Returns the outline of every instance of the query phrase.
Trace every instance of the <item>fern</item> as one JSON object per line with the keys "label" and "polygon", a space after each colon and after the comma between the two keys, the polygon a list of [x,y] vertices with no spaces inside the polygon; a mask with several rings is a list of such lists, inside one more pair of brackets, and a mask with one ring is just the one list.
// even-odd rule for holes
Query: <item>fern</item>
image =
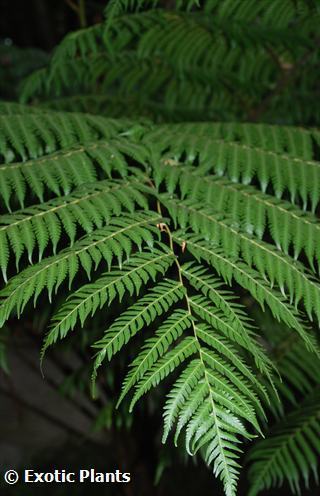
{"label": "fern", "polygon": [[[319,234],[316,216],[300,210],[288,202],[280,202],[271,195],[263,194],[251,186],[240,185],[217,176],[205,176],[199,177],[199,171],[189,170],[182,166],[171,167],[167,165],[158,180],[160,184],[164,180],[170,193],[177,191],[179,185],[183,198],[187,195],[198,200],[202,200],[209,205],[214,205],[214,209],[220,212],[231,211],[233,217],[248,234],[254,234],[262,240],[268,225],[272,237],[277,247],[287,253],[292,245],[294,250],[294,256],[296,260],[303,249],[312,267],[315,259],[318,255],[316,247]],[[314,245],[310,240],[314,240]]]}
{"label": "fern", "polygon": [[[282,400],[280,403],[271,401],[268,405],[272,413],[277,420],[285,415],[285,406],[297,407],[302,398],[309,394],[318,386],[320,378],[318,365],[317,361],[313,361],[313,353],[309,351],[306,347],[302,345],[301,339],[298,334],[292,334],[291,329],[274,320],[271,316],[269,312],[260,313],[255,310],[254,314],[260,328],[272,351],[273,360],[280,375],[274,377],[275,386]],[[268,384],[265,384],[269,392],[274,395]]]}
{"label": "fern", "polygon": [[[68,100],[78,95],[91,95],[91,108],[95,107],[95,97],[102,98],[106,93],[127,104],[122,109],[110,102],[106,109],[108,115],[127,115],[130,107],[133,116],[137,113],[162,119],[187,120],[192,116],[202,120],[204,112],[212,119],[232,120],[242,118],[267,95],[270,89],[281,79],[287,65],[292,66],[304,60],[310,71],[309,82],[300,70],[294,75],[297,107],[300,114],[309,118],[312,102],[305,96],[311,94],[316,80],[311,75],[318,63],[317,55],[313,55],[317,22],[319,15],[318,2],[294,2],[290,0],[268,2],[263,0],[257,7],[252,1],[238,2],[216,2],[206,1],[202,9],[192,0],[188,2],[178,2],[175,10],[153,9],[158,2],[110,2],[106,10],[106,19],[101,24],[69,34],[54,53],[48,67],[31,75],[25,84],[22,93],[22,101],[26,102],[35,97],[39,98],[47,105],[52,105],[64,110],[69,107]],[[271,111],[270,120],[276,121],[276,116],[290,114],[293,122],[300,122],[284,97]],[[138,105],[129,105],[133,97],[138,101]],[[288,95],[284,87],[283,94]]]}
{"label": "fern", "polygon": [[[133,411],[136,403],[153,391],[165,392],[163,443],[170,437],[189,454],[203,458],[223,484],[226,496],[235,496],[243,459],[242,446],[248,451],[250,496],[287,481],[294,492],[298,492],[303,478],[307,487],[311,472],[317,473],[319,418],[319,361],[320,283],[319,226],[320,176],[318,119],[304,106],[305,96],[314,95],[315,77],[305,78],[304,67],[313,73],[319,61],[315,52],[318,5],[312,1],[270,0],[208,0],[201,6],[192,0],[165,9],[156,2],[109,2],[104,22],[68,35],[54,51],[48,65],[29,76],[21,89],[21,103],[0,103],[0,265],[3,276],[0,291],[0,326],[48,300],[51,304],[51,317],[41,354],[41,362],[56,342],[77,339],[80,327],[93,348],[92,392],[99,396],[96,380],[102,370],[113,370],[112,359],[130,349],[130,362],[116,406]],[[297,94],[297,108],[287,111],[293,85]],[[94,317],[103,319],[95,333],[86,333]],[[103,422],[113,407],[107,406],[97,423]],[[264,114],[266,123],[249,123]],[[305,126],[278,125],[281,121]]]}
{"label": "fern", "polygon": [[35,304],[42,290],[47,289],[50,302],[52,297],[64,280],[68,275],[70,287],[74,278],[80,267],[84,270],[90,279],[91,270],[103,260],[110,266],[115,255],[120,266],[124,255],[129,257],[133,243],[140,246],[143,240],[150,245],[153,241],[152,230],[154,222],[159,219],[158,215],[150,213],[146,215],[136,212],[134,217],[123,218],[114,222],[104,230],[97,230],[94,234],[80,240],[71,248],[63,250],[58,254],[52,257],[47,257],[42,261],[33,266],[29,266],[14,277],[10,279],[7,285],[0,293],[0,310],[2,323],[8,318],[14,307],[19,314],[33,295]]}
{"label": "fern", "polygon": [[196,259],[200,260],[202,259],[212,265],[219,275],[221,275],[226,282],[231,285],[233,278],[241,286],[249,291],[255,299],[259,302],[263,309],[266,303],[276,318],[297,331],[302,338],[306,343],[307,347],[319,354],[318,347],[314,337],[309,333],[305,323],[298,311],[283,297],[280,291],[268,284],[258,271],[251,268],[241,260],[227,257],[222,250],[215,246],[209,246],[200,238],[193,235],[188,235],[181,238],[179,231],[174,239],[179,243],[187,243],[190,251]]}
{"label": "fern", "polygon": [[269,488],[281,484],[285,480],[289,482],[291,490],[296,494],[301,494],[301,478],[308,489],[311,472],[318,482],[318,463],[320,451],[319,438],[320,421],[319,400],[319,392],[315,391],[303,404],[290,414],[270,432],[269,437],[256,445],[248,455],[248,462],[252,463],[249,473],[252,484],[249,494],[253,496],[265,488]]}
{"label": "fern", "polygon": [[[168,145],[167,136],[163,131],[170,128],[159,127],[156,133],[151,131],[149,141],[159,140],[163,150],[167,151],[167,160],[179,160],[179,157],[186,153],[191,163],[199,156],[199,160],[203,164],[204,172],[213,172],[219,176],[226,175],[231,182],[249,184],[255,179],[258,180],[262,192],[266,192],[268,185],[272,186],[275,196],[280,199],[288,191],[292,203],[298,200],[297,189],[299,184],[299,195],[305,209],[309,208],[314,211],[319,200],[319,169],[316,161],[302,159],[302,158],[273,151],[273,147],[278,148],[277,140],[283,141],[282,129],[273,129],[273,139],[266,143],[265,129],[261,128],[261,136],[249,125],[244,140],[250,140],[250,145],[219,137],[224,133],[228,135],[234,132],[234,126],[220,126],[210,125],[207,130],[208,134],[203,135],[202,129],[193,133],[194,126],[190,128],[186,134],[182,135],[178,132],[173,143]],[[303,139],[299,153],[309,155],[312,142],[312,134]],[[297,142],[292,132],[291,139]],[[212,157],[217,158],[212,164]],[[214,134],[218,134],[219,138],[217,140]],[[170,129],[175,130],[175,125]],[[243,139],[240,133],[240,141]],[[168,147],[171,151],[168,155]]]}
{"label": "fern", "polygon": [[[23,188],[29,187],[40,203],[1,216],[1,266],[5,277],[10,263],[10,279],[0,293],[0,317],[3,325],[13,311],[20,316],[31,299],[35,305],[44,290],[50,301],[62,285],[71,291],[69,299],[55,312],[43,347],[42,358],[48,348],[118,298],[125,302],[126,293],[137,300],[120,314],[93,345],[95,350],[93,380],[106,359],[110,360],[139,333],[143,344],[124,381],[119,403],[133,390],[130,410],[139,399],[165,379],[175,378],[165,408],[165,440],[176,423],[176,442],[184,427],[186,448],[189,453],[200,452],[224,483],[226,494],[234,495],[240,466],[237,461],[240,437],[252,439],[246,422],[259,434],[266,417],[265,407],[284,391],[276,378],[277,362],[272,362],[259,338],[259,328],[247,315],[246,309],[225,286],[235,281],[252,295],[261,306],[268,305],[275,317],[297,332],[309,353],[320,354],[317,343],[307,319],[319,319],[319,290],[315,265],[319,263],[316,248],[317,218],[285,200],[260,192],[253,186],[239,184],[224,177],[211,176],[207,161],[200,153],[198,166],[186,156],[186,164],[173,162],[176,158],[165,144],[165,133],[150,147],[151,138],[156,132],[149,124],[125,129],[118,124],[109,132],[118,161],[107,167],[92,150],[106,143],[106,137],[89,135],[87,141],[80,133],[75,136],[82,148],[75,151],[75,169],[63,158],[76,143],[65,138],[57,152],[43,147],[35,156],[29,114],[21,113],[16,138],[9,141],[7,127],[4,132],[6,143],[11,143],[13,153],[18,154],[21,140],[27,151],[19,165],[22,171],[42,160],[46,170],[54,152],[58,164],[51,177],[25,173],[15,180],[12,201],[24,204]],[[246,135],[245,126],[236,128],[238,135],[265,140],[264,134],[250,126]],[[50,113],[50,125],[53,130],[61,120],[60,114]],[[307,141],[302,141],[301,156],[310,158],[311,151]],[[215,139],[203,133],[201,124],[197,134],[210,145]],[[81,285],[81,273],[90,278],[101,269],[90,284]],[[11,257],[15,257],[17,274],[12,276]],[[244,162],[235,155],[234,171]],[[6,152],[7,163],[1,167],[15,168]],[[285,234],[293,222],[297,233]],[[161,133],[170,132],[170,126],[160,126]],[[151,326],[157,329],[151,337],[146,330]],[[180,163],[182,155],[181,144],[177,143]],[[309,260],[309,269],[304,262],[304,252]],[[27,130],[23,140],[19,128]],[[285,377],[290,369],[288,363],[283,373]],[[36,253],[39,261],[31,265]],[[186,124],[186,137],[191,132]],[[276,128],[269,136],[277,136]],[[260,150],[267,150],[268,142]],[[65,183],[66,173],[70,179]]]}
{"label": "fern", "polygon": [[147,283],[151,277],[154,281],[158,272],[165,273],[168,268],[173,262],[173,258],[172,253],[153,248],[152,252],[142,253],[131,258],[123,264],[123,270],[112,270],[112,277],[107,273],[102,275],[99,279],[78,289],[70,299],[62,307],[54,317],[52,327],[45,341],[44,350],[60,338],[65,337],[68,331],[76,326],[78,318],[83,326],[86,317],[94,314],[97,309],[108,303],[109,305],[116,296],[121,300],[127,290],[131,296],[135,293],[138,294],[142,285]]}

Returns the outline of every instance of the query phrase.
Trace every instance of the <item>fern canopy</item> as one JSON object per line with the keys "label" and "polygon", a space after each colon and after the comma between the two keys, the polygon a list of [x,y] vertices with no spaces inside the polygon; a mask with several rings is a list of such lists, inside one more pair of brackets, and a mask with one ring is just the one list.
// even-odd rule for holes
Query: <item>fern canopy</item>
{"label": "fern canopy", "polygon": [[[320,119],[319,111],[313,104],[314,92],[317,85],[316,75],[319,59],[316,48],[318,41],[316,34],[319,21],[319,6],[317,1],[263,0],[257,2],[250,0],[206,0],[200,5],[195,0],[172,2],[168,11],[162,2],[109,1],[105,20],[99,24],[69,34],[56,49],[48,65],[31,74],[24,84],[21,95],[23,104],[35,99],[47,108],[72,111],[77,110],[116,117],[125,116],[144,116],[159,120],[223,120],[228,121],[258,118],[262,112],[268,122],[288,121],[294,123]],[[271,100],[268,95],[275,86],[281,90]],[[266,97],[268,105],[260,104]],[[293,97],[296,105],[290,105]]]}

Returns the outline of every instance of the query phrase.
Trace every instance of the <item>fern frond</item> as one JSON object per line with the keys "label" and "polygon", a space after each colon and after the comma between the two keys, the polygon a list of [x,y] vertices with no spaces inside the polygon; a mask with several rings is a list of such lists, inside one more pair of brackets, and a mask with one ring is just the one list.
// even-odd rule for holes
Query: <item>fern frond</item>
{"label": "fern frond", "polygon": [[[146,136],[146,142],[157,142],[157,148],[159,155],[165,151],[165,157],[172,157],[175,161],[179,161],[183,155],[187,155],[187,159],[191,164],[197,156],[202,167],[206,167],[205,172],[215,174],[219,176],[225,175],[232,182],[240,182],[246,185],[250,184],[255,178],[259,181],[260,188],[264,194],[270,184],[272,185],[276,198],[281,199],[287,190],[293,203],[300,197],[304,209],[310,208],[314,212],[320,198],[320,169],[317,161],[302,158],[298,155],[291,156],[282,152],[275,152],[272,148],[273,144],[263,139],[262,143],[269,147],[265,149],[258,145],[246,144],[228,139],[228,134],[237,132],[231,124],[229,130],[227,124],[217,125],[208,126],[210,134],[201,135],[201,130],[194,129],[190,126],[189,132],[182,132],[177,130],[175,125],[164,127],[159,126],[155,131]],[[306,136],[302,133],[294,147],[291,143],[292,152],[300,149],[300,154],[310,156],[312,152],[312,134],[310,131]],[[253,135],[252,142],[258,135],[259,130],[249,127],[245,130],[249,136],[251,128]],[[167,132],[174,133],[175,139],[170,142]],[[274,128],[274,134],[278,133],[278,128]],[[283,143],[281,133],[278,140]],[[216,139],[215,134],[224,136]],[[212,162],[212,157],[216,158]],[[304,139],[301,144],[302,136]],[[221,134],[225,131],[225,135]]]}
{"label": "fern frond", "polygon": [[[320,450],[319,338],[320,308],[320,221],[320,143],[318,97],[320,3],[315,0],[174,0],[161,3],[157,0],[109,0],[101,23],[68,34],[43,63],[47,65],[29,75],[18,90],[21,103],[0,102],[0,266],[5,280],[0,289],[0,327],[14,314],[16,318],[42,301],[53,315],[42,347],[41,360],[49,346],[68,337],[76,348],[94,344],[93,385],[102,364],[113,375],[112,358],[130,352],[129,366],[119,396],[118,405],[127,397],[130,411],[152,389],[165,392],[163,443],[172,432],[175,445],[181,444],[189,455],[199,454],[223,483],[225,496],[236,496],[243,447],[249,451],[250,496],[288,481],[292,490],[299,494],[303,479],[307,488],[312,471],[317,482]],[[268,437],[248,448],[249,442],[264,431]],[[268,431],[266,411],[275,419],[275,426]],[[0,368],[3,364],[3,335],[0,339]],[[101,333],[101,316],[106,325]]]}
{"label": "fern frond", "polygon": [[227,179],[216,176],[208,176],[200,173],[200,168],[188,167],[184,165],[178,166],[167,165],[156,169],[157,185],[164,181],[170,194],[177,192],[177,186],[179,185],[182,197],[204,202],[219,212],[230,212],[234,220],[249,234],[254,234],[261,240],[268,229],[278,249],[283,251],[287,254],[292,244],[294,251],[294,258],[297,259],[303,249],[306,254],[312,268],[315,258],[319,265],[320,260],[317,246],[320,241],[320,225],[318,219],[313,215],[295,208],[291,203],[277,199],[270,195],[263,194],[255,188],[228,181]]}
{"label": "fern frond", "polygon": [[[184,418],[184,423],[179,422],[177,433],[186,425],[186,449],[192,455],[202,447],[207,446],[206,460],[211,463],[214,459],[215,473],[224,481],[226,493],[234,494],[238,471],[234,468],[239,466],[234,460],[237,450],[234,443],[238,443],[235,433],[251,438],[240,422],[239,417],[248,420],[256,429],[260,430],[256,417],[255,409],[264,414],[257,391],[265,395],[265,390],[228,340],[219,335],[218,326],[204,325],[200,320],[203,316],[194,312],[193,304],[197,304],[200,298],[188,296],[180,278],[178,285],[182,291],[181,297],[186,298],[188,311],[175,310],[157,330],[155,335],[147,340],[145,345],[131,365],[131,369],[125,379],[120,402],[133,386],[135,390],[130,406],[131,411],[139,399],[152,388],[156,386],[178,368],[183,366],[188,359],[196,354],[200,357],[187,365],[181,377],[186,377],[187,386],[181,384],[181,378],[173,388],[174,394],[170,395],[165,410],[165,439],[169,431],[168,418],[171,428],[178,415]],[[117,340],[121,336],[121,344],[132,335],[125,327],[129,318],[129,327],[137,314],[130,309],[118,319],[121,323],[121,328],[117,324],[112,333],[114,323],[110,329],[110,343],[116,333]],[[190,395],[191,408],[188,399],[181,397],[181,404],[171,401],[177,388],[183,387],[184,393]],[[93,377],[108,351],[103,349],[103,356],[98,355]],[[190,368],[196,363],[197,374],[191,374],[195,379],[190,389]],[[138,314],[146,311],[147,306],[137,305]],[[109,351],[109,360],[117,349]],[[183,400],[187,403],[187,414],[185,414]],[[142,318],[138,330],[145,324]],[[185,336],[187,330],[193,335]],[[228,442],[234,441],[233,446]],[[164,311],[159,308],[160,314]],[[150,325],[150,320],[145,322]]]}
{"label": "fern frond", "polygon": [[[183,427],[186,426],[186,447],[189,453],[194,454],[201,448],[205,447],[205,459],[208,464],[214,463],[214,474],[223,481],[226,494],[232,496],[236,495],[236,484],[240,466],[236,460],[240,452],[238,435],[251,438],[238,417],[243,417],[256,424],[251,409],[247,407],[245,400],[239,398],[240,393],[233,390],[231,396],[229,380],[218,372],[215,367],[218,362],[221,366],[221,359],[215,360],[211,352],[204,347],[200,351],[200,357],[192,360],[183,371],[170,392],[165,407],[165,422],[164,441],[177,420],[176,441]],[[162,365],[160,361],[158,377],[154,378],[157,370],[152,371],[149,380],[159,380]]]}
{"label": "fern frond", "polygon": [[[186,435],[186,449],[190,454],[194,454],[203,446],[207,446],[205,457],[208,464],[214,461],[214,474],[224,482],[226,494],[235,495],[235,491],[239,465],[235,460],[239,451],[237,447],[238,441],[235,434],[250,437],[236,416],[244,417],[258,428],[252,408],[247,402],[244,394],[235,387],[224,374],[228,368],[219,357],[199,343],[199,339],[204,336],[200,333],[207,331],[202,327],[196,327],[196,333],[194,337],[185,338],[163,357],[157,360],[136,386],[136,392],[131,403],[131,409],[140,397],[152,387],[156,386],[170,373],[184,362],[188,357],[198,353],[201,357],[192,361],[183,372],[171,392],[165,408],[166,428],[167,434],[174,420],[179,416],[178,433],[185,424],[187,426]],[[177,397],[182,401],[175,401]],[[171,418],[170,427],[168,422]],[[243,387],[243,382],[239,381]]]}
{"label": "fern frond", "polygon": [[303,480],[305,488],[309,488],[309,481],[311,473],[318,482],[318,470],[320,451],[319,435],[320,431],[320,398],[318,389],[305,402],[271,430],[269,437],[257,443],[249,452],[247,459],[251,464],[249,471],[250,486],[249,495],[256,496],[260,491],[280,485],[285,481],[289,483],[291,490],[294,494],[301,494],[301,480]]}
{"label": "fern frond", "polygon": [[270,284],[262,278],[258,271],[249,266],[242,261],[228,256],[216,245],[210,245],[203,240],[203,238],[193,235],[178,232],[173,234],[173,239],[180,245],[186,244],[188,250],[198,261],[203,260],[213,266],[219,275],[224,279],[227,284],[231,285],[233,280],[251,293],[254,299],[258,301],[262,308],[267,304],[275,318],[282,321],[290,327],[296,330],[304,341],[308,349],[312,350],[320,357],[320,351],[314,337],[309,333],[307,328],[299,313],[281,294],[276,288],[271,288]]}
{"label": "fern frond", "polygon": [[2,187],[0,193],[4,200],[9,211],[11,210],[10,205],[10,200],[15,192],[22,209],[24,206],[28,186],[41,202],[44,198],[44,189],[47,188],[57,195],[60,195],[62,190],[64,194],[68,194],[74,186],[78,186],[84,183],[90,183],[96,181],[96,174],[91,161],[88,158],[87,154],[83,153],[83,148],[57,152],[34,160],[6,165],[0,165],[0,175]]}
{"label": "fern frond", "polygon": [[[146,136],[146,141],[153,140],[158,143],[160,150],[167,149],[169,154],[174,154],[177,161],[183,149],[187,154],[188,163],[193,161],[197,152],[202,155],[201,163],[209,164],[209,159],[210,149],[210,142],[213,142],[213,147],[220,143],[220,149],[223,150],[223,142],[239,146],[244,145],[244,149],[253,151],[272,152],[269,156],[277,155],[303,159],[307,161],[314,159],[313,141],[315,132],[318,133],[316,129],[312,130],[290,126],[279,126],[262,123],[253,124],[249,123],[244,124],[237,122],[201,122],[196,124],[187,122],[174,124],[163,124],[154,128]],[[173,142],[168,139],[168,131],[174,133],[177,141]],[[203,145],[201,150],[199,144]]]}
{"label": "fern frond", "polygon": [[124,121],[121,123],[114,120],[88,114],[47,111],[45,112],[35,112],[18,114],[0,115],[0,130],[1,128],[0,140],[1,154],[7,163],[14,162],[16,159],[24,161],[38,158],[47,153],[52,153],[65,148],[81,143],[90,142],[103,138],[109,138],[125,128],[129,123]]}
{"label": "fern frond", "polygon": [[303,301],[310,320],[313,312],[320,318],[320,287],[314,278],[308,275],[303,265],[277,250],[270,244],[256,239],[237,228],[234,224],[233,217],[215,213],[213,210],[204,208],[200,209],[192,202],[172,200],[167,200],[166,205],[175,223],[184,229],[189,225],[198,234],[202,234],[204,239],[208,239],[213,243],[220,245],[228,256],[235,257],[241,256],[250,267],[255,266],[261,275],[268,278],[272,286],[277,282],[284,297],[289,297],[296,307],[301,299]]}
{"label": "fern frond", "polygon": [[[218,116],[230,120],[245,116],[248,105],[253,106],[259,102],[281,76],[282,59],[297,62],[303,51],[311,50],[315,29],[310,29],[310,22],[305,24],[302,12],[311,12],[316,9],[290,8],[287,23],[275,24],[269,16],[263,16],[268,10],[268,5],[264,4],[262,9],[251,8],[253,12],[259,12],[256,18],[240,19],[235,16],[217,16],[218,8],[205,6],[189,10],[194,1],[188,2],[178,2],[174,11],[154,10],[155,4],[146,3],[151,9],[139,13],[139,8],[145,2],[129,2],[129,12],[122,12],[124,2],[112,2],[108,4],[109,15],[103,24],[73,33],[64,40],[54,53],[49,67],[28,78],[23,91],[24,101],[35,96],[46,99],[55,96],[73,95],[85,92],[94,94],[101,91],[118,97],[139,96],[142,115],[152,115],[156,117],[170,115],[171,119],[177,120],[177,111],[186,120],[190,114],[191,119]],[[127,116],[130,105],[123,109]],[[131,12],[137,7],[138,12]]]}
{"label": "fern frond", "polygon": [[93,345],[93,346],[99,350],[95,360],[94,367],[93,378],[95,378],[98,368],[106,356],[110,360],[129,340],[137,332],[145,325],[149,325],[156,317],[160,315],[183,297],[184,291],[182,284],[172,280],[166,280],[155,287],[145,296],[121,315],[110,327],[105,333],[104,337]]}
{"label": "fern frond", "polygon": [[47,289],[49,301],[68,275],[69,288],[75,276],[81,267],[89,277],[94,266],[98,266],[101,260],[105,260],[109,268],[115,256],[121,268],[124,255],[128,258],[131,252],[133,243],[140,248],[143,241],[152,246],[154,236],[158,231],[155,225],[162,218],[157,214],[146,212],[135,212],[135,215],[115,219],[106,227],[84,238],[76,243],[70,248],[65,249],[55,256],[46,258],[34,266],[29,267],[10,279],[4,289],[0,291],[0,326],[7,320],[14,307],[19,316],[32,296],[35,305],[40,293]]}
{"label": "fern frond", "polygon": [[15,194],[22,208],[24,207],[25,199],[27,192],[27,186],[40,201],[44,201],[45,188],[60,196],[61,192],[65,195],[70,193],[73,187],[94,182],[101,175],[111,178],[116,175],[124,177],[128,174],[129,168],[125,156],[131,157],[140,164],[144,163],[143,149],[136,143],[125,143],[121,137],[111,139],[106,142],[102,140],[82,146],[67,148],[37,159],[5,165],[0,165],[0,178],[2,186],[0,193],[4,200],[10,212],[10,198]]}
{"label": "fern frond", "polygon": [[[175,354],[175,348],[168,352],[172,354],[172,361],[170,367],[166,368],[166,359],[169,355],[162,356],[166,350],[181,334],[180,321],[185,321],[186,326],[190,327],[191,323],[197,341],[202,341],[211,348],[210,354],[205,355],[207,361],[210,361],[212,368],[228,378],[234,387],[238,387],[241,392],[261,408],[259,400],[252,392],[244,380],[244,378],[251,383],[265,395],[265,392],[248,367],[242,361],[230,344],[211,330],[209,326],[204,325],[200,323],[195,323],[191,320],[191,313],[184,313],[179,317],[175,312],[158,330],[155,337],[147,341],[146,348],[142,350],[132,365],[134,371],[130,371],[124,384],[124,391],[127,392],[134,384],[137,380],[138,375],[140,375],[140,381],[136,386],[137,391],[132,401],[132,407],[141,396],[149,389],[166,376],[181,362],[183,354],[180,357],[180,348]],[[194,311],[194,306],[197,302],[195,297],[187,298],[190,303],[190,311]],[[230,360],[233,366],[232,372],[224,360]],[[219,330],[214,322],[212,329]],[[219,358],[212,350],[221,355]],[[241,380],[237,373],[236,370],[241,374]],[[164,338],[166,343],[165,348],[163,342]],[[125,393],[123,391],[121,399]],[[190,350],[194,348],[191,345]],[[195,316],[198,314],[194,312]]]}
{"label": "fern frond", "polygon": [[312,268],[314,257],[319,264],[319,254],[317,248],[319,238],[320,228],[318,219],[314,216],[298,209],[288,202],[278,200],[270,195],[260,193],[251,187],[236,185],[220,180],[212,182],[208,180],[202,196],[208,204],[213,204],[213,198],[215,208],[220,211],[230,211],[248,233],[257,235],[261,239],[265,232],[267,226],[272,237],[278,248],[288,254],[291,244],[294,250],[294,258],[297,259],[303,249],[306,254]]}
{"label": "fern frond", "polygon": [[134,293],[138,295],[142,285],[146,285],[150,278],[155,282],[156,276],[160,273],[164,275],[174,260],[172,253],[167,250],[165,245],[160,244],[161,249],[153,247],[151,252],[143,252],[132,256],[123,265],[121,270],[111,268],[111,273],[104,274],[94,282],[81,287],[70,297],[66,301],[53,317],[51,323],[51,327],[47,336],[44,341],[42,356],[43,358],[45,350],[59,339],[63,339],[67,334],[71,330],[76,326],[78,320],[80,320],[82,327],[88,316],[93,316],[96,311],[107,304],[109,305],[117,296],[120,302],[127,291],[131,297]]}
{"label": "fern frond", "polygon": [[[105,181],[100,181],[87,186],[82,186],[71,194],[9,215],[0,216],[0,239],[5,255],[11,250],[15,256],[17,268],[23,252],[27,251],[30,263],[32,263],[32,255],[37,245],[39,262],[41,261],[44,251],[50,240],[54,254],[55,253],[63,230],[68,236],[72,247],[76,236],[77,224],[87,233],[93,232],[94,228],[100,228],[105,224],[109,222],[112,216],[120,216],[124,210],[130,213],[134,212],[136,204],[146,209],[147,205],[146,200],[135,187],[134,181],[119,182]],[[5,278],[8,261],[7,256],[1,257],[0,265]]]}

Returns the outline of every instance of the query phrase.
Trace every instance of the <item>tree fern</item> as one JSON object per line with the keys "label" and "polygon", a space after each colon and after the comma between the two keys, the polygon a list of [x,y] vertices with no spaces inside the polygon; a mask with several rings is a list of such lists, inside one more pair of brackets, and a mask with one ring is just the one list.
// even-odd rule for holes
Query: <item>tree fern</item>
{"label": "tree fern", "polygon": [[[242,446],[248,449],[250,495],[288,481],[292,490],[298,492],[302,477],[307,485],[312,471],[317,474],[319,402],[318,393],[320,297],[319,269],[320,133],[313,125],[319,122],[306,110],[303,126],[278,125],[288,112],[287,124],[299,122],[286,106],[291,86],[296,85],[300,109],[304,109],[304,97],[314,90],[315,79],[305,82],[303,66],[317,67],[315,31],[320,10],[315,2],[284,0],[207,1],[200,6],[192,0],[178,3],[169,10],[157,2],[109,2],[104,22],[68,35],[54,51],[48,65],[32,74],[23,84],[20,103],[0,103],[0,264],[3,276],[0,291],[0,326],[47,300],[51,303],[51,317],[41,354],[42,366],[51,346],[61,340],[69,340],[101,315],[104,327],[90,337],[94,355],[91,367],[93,394],[100,395],[95,381],[103,369],[112,370],[113,356],[133,350],[118,400],[118,407],[129,403],[129,411],[152,390],[165,391],[163,443],[173,434],[174,442],[191,455],[199,455],[222,482],[226,496],[235,496],[243,459]],[[265,123],[246,122],[266,113]],[[263,107],[273,97],[278,104]],[[292,69],[292,83],[286,79]],[[276,426],[269,428],[270,417]]]}
{"label": "tree fern", "polygon": [[[165,410],[165,438],[177,422],[177,437],[184,426],[187,452],[201,452],[224,482],[226,494],[234,494],[239,467],[236,461],[240,436],[251,438],[246,423],[251,423],[254,430],[261,432],[260,420],[265,418],[265,408],[278,382],[273,373],[275,367],[259,339],[259,330],[247,315],[245,309],[224,286],[234,280],[254,297],[261,306],[268,305],[275,317],[296,331],[308,349],[319,355],[318,346],[305,316],[318,318],[319,287],[315,271],[317,221],[315,216],[299,211],[298,207],[248,186],[211,176],[205,159],[200,156],[198,166],[186,159],[188,165],[171,165],[163,135],[151,149],[150,136],[154,133],[149,124],[135,130],[113,129],[116,149],[121,156],[120,166],[104,168],[90,151],[94,143],[93,136],[87,141],[77,136],[87,160],[77,162],[76,181],[68,183],[70,192],[50,186],[40,175],[31,180],[26,174],[18,182],[30,188],[40,203],[2,215],[1,221],[2,269],[5,276],[11,257],[15,257],[18,274],[13,276],[10,264],[10,279],[1,292],[0,314],[2,325],[14,310],[19,316],[32,298],[35,305],[41,293],[46,290],[50,299],[66,281],[70,290],[80,283],[79,287],[54,315],[42,352],[91,316],[127,293],[137,300],[119,315],[95,344],[94,378],[107,357],[109,361],[138,333],[144,336],[148,327],[156,326],[155,334],[142,339],[142,348],[131,364],[119,401],[133,390],[131,409],[142,396],[169,376],[175,377]],[[64,177],[64,149],[68,149],[70,143],[66,138],[55,160],[63,165],[54,170],[57,185]],[[297,231],[284,239],[282,215],[294,215]],[[26,143],[18,129],[16,138],[10,141],[16,154],[21,142]],[[20,127],[29,131],[30,115],[20,114]],[[88,284],[81,286],[81,273],[90,278],[99,270],[103,271]],[[252,219],[252,210],[260,201],[264,210]],[[47,160],[53,150],[41,148],[42,160]],[[12,203],[24,201],[17,188]],[[210,146],[211,138],[201,134],[201,125],[198,133]],[[97,135],[96,142],[103,144],[108,139]],[[55,128],[55,113],[51,113],[51,128]],[[303,252],[308,256],[309,268],[304,265]],[[93,181],[88,183],[85,171],[90,171]],[[295,246],[295,261],[291,255],[291,245]],[[306,222],[311,240],[304,233]],[[30,157],[20,167],[28,167]],[[61,250],[67,238],[69,246]],[[36,257],[40,261],[28,266]],[[171,131],[167,125],[162,132]],[[236,154],[234,168],[238,167]],[[254,135],[251,125],[249,136]]]}

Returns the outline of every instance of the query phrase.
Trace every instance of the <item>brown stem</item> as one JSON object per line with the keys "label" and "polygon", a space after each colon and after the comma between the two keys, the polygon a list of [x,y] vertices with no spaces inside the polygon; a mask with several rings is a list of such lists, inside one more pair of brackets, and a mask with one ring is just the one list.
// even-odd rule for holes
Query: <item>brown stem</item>
{"label": "brown stem", "polygon": [[79,20],[81,28],[85,28],[87,25],[86,13],[85,6],[85,0],[79,0],[79,4],[78,11]]}
{"label": "brown stem", "polygon": [[71,0],[65,0],[65,1],[71,9],[77,13],[78,12],[78,8],[76,4]]}
{"label": "brown stem", "polygon": [[73,0],[65,0],[65,1],[70,8],[78,15],[80,27],[84,29],[87,25],[86,12],[85,5],[85,0],[79,0],[78,6]]}

